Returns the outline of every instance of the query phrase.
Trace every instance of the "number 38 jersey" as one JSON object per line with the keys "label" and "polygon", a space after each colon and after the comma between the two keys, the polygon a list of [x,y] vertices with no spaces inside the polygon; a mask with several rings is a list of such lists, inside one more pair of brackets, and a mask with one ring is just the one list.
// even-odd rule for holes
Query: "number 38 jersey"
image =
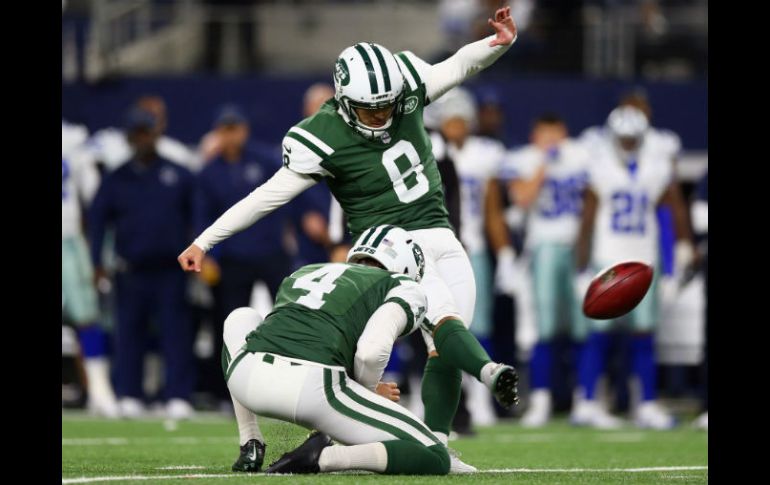
{"label": "number 38 jersey", "polygon": [[676,154],[670,144],[658,139],[655,133],[647,133],[636,158],[628,164],[622,160],[607,137],[600,143],[593,143],[590,147],[593,156],[589,171],[590,186],[598,197],[599,203],[593,239],[592,261],[598,266],[606,266],[621,260],[635,259],[654,265],[659,259],[659,234],[656,212],[657,205],[673,178],[673,159]]}
{"label": "number 38 jersey", "polygon": [[387,223],[399,226],[407,230],[441,227],[451,228],[446,210],[440,176],[429,138],[423,123],[423,111],[426,101],[426,90],[424,82],[410,59],[411,53],[400,53],[395,56],[406,80],[404,91],[403,110],[382,138],[371,140],[365,138],[345,121],[337,111],[338,105],[335,99],[328,100],[315,115],[305,119],[290,129],[283,140],[283,164],[296,172],[324,179],[348,217],[350,231],[355,239],[367,228]]}
{"label": "number 38 jersey", "polygon": [[334,366],[344,366],[349,374],[353,376],[353,362],[358,340],[363,332],[368,320],[378,307],[387,302],[393,302],[401,306],[407,315],[407,323],[400,336],[409,334],[422,325],[427,305],[424,292],[416,282],[406,276],[392,273],[382,269],[357,264],[337,263],[306,265],[283,280],[279,288],[273,310],[257,328],[247,336],[247,350],[251,352],[271,352],[276,354]]}
{"label": "number 38 jersey", "polygon": [[527,234],[526,241],[527,247],[532,248],[542,244],[561,244],[570,245],[574,243],[579,227],[582,204],[582,194],[588,179],[587,166],[589,162],[588,151],[574,141],[569,139],[562,142],[556,151],[546,152],[531,144],[511,152],[503,167],[503,173],[508,177],[515,178],[532,179],[544,164],[546,177],[527,221]]}

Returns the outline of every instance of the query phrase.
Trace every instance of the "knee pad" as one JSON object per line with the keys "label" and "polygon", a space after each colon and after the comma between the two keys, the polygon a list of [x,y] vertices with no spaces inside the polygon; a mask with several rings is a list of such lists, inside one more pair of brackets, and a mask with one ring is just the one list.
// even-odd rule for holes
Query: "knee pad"
{"label": "knee pad", "polygon": [[263,320],[262,316],[255,310],[249,307],[242,307],[236,309],[229,314],[224,323],[223,328],[223,340],[231,356],[234,356],[237,351],[244,345],[246,336],[251,332],[255,330]]}

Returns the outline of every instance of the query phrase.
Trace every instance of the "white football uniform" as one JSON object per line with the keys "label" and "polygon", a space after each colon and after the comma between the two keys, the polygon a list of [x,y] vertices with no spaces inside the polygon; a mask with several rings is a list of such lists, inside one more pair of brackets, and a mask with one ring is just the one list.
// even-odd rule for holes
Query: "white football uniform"
{"label": "white football uniform", "polygon": [[93,272],[85,240],[82,234],[82,224],[81,220],[82,204],[88,204],[94,196],[100,181],[100,177],[90,153],[83,146],[89,135],[84,127],[62,122],[62,303],[65,314],[77,325],[86,325],[92,323],[98,316],[98,306],[96,293],[92,285]]}
{"label": "white football uniform", "polygon": [[484,137],[470,136],[460,149],[452,144],[447,144],[447,153],[454,162],[461,184],[461,224],[460,239],[470,254],[478,253],[485,250],[484,211],[484,204],[487,182],[496,176],[499,170],[505,154],[505,147],[500,141]]}
{"label": "white football uniform", "polygon": [[90,202],[98,189],[100,178],[92,157],[83,145],[88,137],[86,128],[62,122],[62,237],[69,237],[81,233],[81,204]]}
{"label": "white football uniform", "polygon": [[546,164],[546,178],[527,220],[527,246],[532,247],[539,244],[546,243],[573,244],[579,227],[582,204],[582,191],[587,183],[589,154],[587,150],[578,143],[567,139],[559,148],[558,154],[553,161],[547,160],[547,155],[531,144],[511,152],[506,161],[505,171],[513,177],[528,179],[533,177],[541,165]]}
{"label": "white football uniform", "polygon": [[659,259],[659,233],[656,209],[659,200],[673,179],[673,159],[678,148],[670,138],[653,131],[645,136],[636,158],[636,169],[630,169],[620,157],[609,137],[593,137],[588,145],[592,158],[589,173],[590,186],[598,197],[599,205],[596,218],[591,261],[597,266],[604,267],[619,261],[633,259],[656,265]]}
{"label": "white football uniform", "polygon": [[[528,145],[512,152],[507,158],[504,172],[511,178],[532,179],[541,167],[545,165],[545,179],[535,202],[528,212],[526,241],[525,246],[531,274],[531,298],[522,298],[517,308],[532,311],[536,319],[538,339],[548,341],[556,335],[563,306],[571,317],[569,328],[573,337],[578,340],[585,338],[586,326],[574,297],[572,285],[574,278],[574,256],[573,249],[579,226],[582,207],[582,193],[587,183],[589,156],[588,151],[575,141],[568,139],[559,145],[557,151],[550,154],[532,145]],[[524,307],[531,304],[531,310]]]}
{"label": "white football uniform", "polygon": [[[645,136],[646,142],[658,147],[660,151],[669,153],[672,158],[677,156],[681,150],[681,140],[677,134],[669,130],[650,127]],[[590,151],[594,145],[611,142],[611,136],[606,126],[595,126],[588,128],[582,132],[579,138],[580,143]]]}

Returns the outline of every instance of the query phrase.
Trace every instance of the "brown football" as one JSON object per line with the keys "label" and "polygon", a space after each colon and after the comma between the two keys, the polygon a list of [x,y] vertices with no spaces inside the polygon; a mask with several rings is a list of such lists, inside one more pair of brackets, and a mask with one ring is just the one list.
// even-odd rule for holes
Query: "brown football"
{"label": "brown football", "polygon": [[622,316],[633,310],[643,299],[650,287],[653,277],[653,268],[645,263],[634,261],[627,261],[616,264],[597,275],[591,282],[583,301],[583,311],[586,316],[595,319],[610,319]]}

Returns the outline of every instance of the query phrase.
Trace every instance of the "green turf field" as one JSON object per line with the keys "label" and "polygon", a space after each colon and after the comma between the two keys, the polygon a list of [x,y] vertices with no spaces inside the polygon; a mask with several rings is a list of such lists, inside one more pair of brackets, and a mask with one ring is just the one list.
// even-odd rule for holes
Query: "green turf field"
{"label": "green turf field", "polygon": [[[514,423],[479,429],[477,437],[454,440],[449,444],[461,453],[462,459],[483,472],[472,476],[426,477],[387,477],[361,473],[297,476],[242,475],[230,472],[230,466],[237,456],[238,447],[236,422],[213,415],[206,415],[195,421],[169,425],[161,419],[134,421],[105,421],[67,412],[62,417],[62,483],[240,484],[253,483],[295,483],[300,484],[333,483],[352,484],[375,482],[379,484],[445,483],[586,484],[616,484],[707,483],[707,433],[687,428],[662,432],[642,431],[632,428],[615,431],[600,431],[572,428],[562,420],[540,430],[526,430]],[[299,427],[274,421],[262,420],[261,425],[268,443],[265,464],[304,441],[307,431]]]}

